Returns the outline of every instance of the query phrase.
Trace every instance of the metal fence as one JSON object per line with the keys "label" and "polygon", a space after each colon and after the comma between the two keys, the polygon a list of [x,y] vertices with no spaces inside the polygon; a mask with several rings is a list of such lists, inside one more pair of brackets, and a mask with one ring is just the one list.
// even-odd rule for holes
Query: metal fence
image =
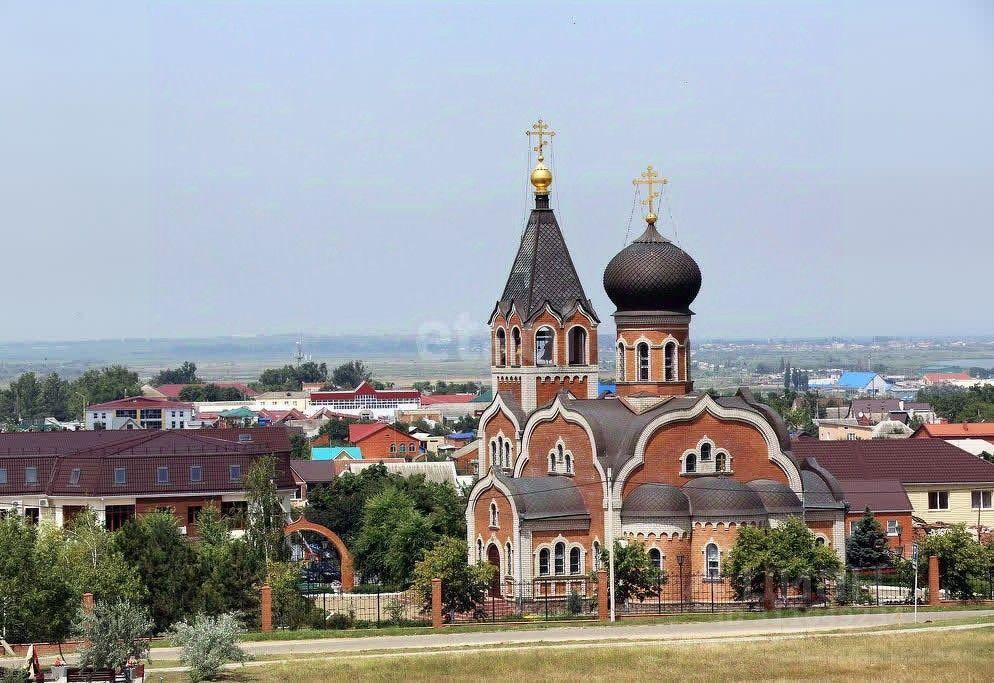
{"label": "metal fence", "polygon": [[474,623],[512,621],[538,621],[580,619],[595,619],[597,615],[596,584],[585,577],[574,577],[566,579],[541,579],[530,582],[505,581],[491,589],[486,597],[475,609],[444,615],[448,623]]}

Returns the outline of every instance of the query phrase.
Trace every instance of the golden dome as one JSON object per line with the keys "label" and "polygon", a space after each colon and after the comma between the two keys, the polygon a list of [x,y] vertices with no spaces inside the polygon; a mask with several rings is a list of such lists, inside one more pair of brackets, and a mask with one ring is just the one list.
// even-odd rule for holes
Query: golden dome
{"label": "golden dome", "polygon": [[547,194],[552,181],[552,173],[544,164],[540,159],[530,176],[530,181],[538,194]]}
{"label": "golden dome", "polygon": [[657,216],[655,213],[650,211],[645,217],[646,222],[650,225],[654,225],[657,221]]}

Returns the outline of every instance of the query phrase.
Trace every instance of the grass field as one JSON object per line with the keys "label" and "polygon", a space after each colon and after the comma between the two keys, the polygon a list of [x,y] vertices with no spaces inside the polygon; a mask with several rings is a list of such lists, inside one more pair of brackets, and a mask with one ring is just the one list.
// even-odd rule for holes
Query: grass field
{"label": "grass field", "polygon": [[[866,681],[988,681],[994,678],[994,628],[974,630],[876,635],[813,636],[796,640],[672,645],[579,645],[573,647],[509,649],[457,654],[408,655],[327,660],[302,659],[293,663],[245,668],[230,672],[224,680],[245,682],[256,681],[316,682],[321,681],[371,680],[380,681],[411,680],[475,681],[482,678],[502,680],[629,680],[762,681],[769,680]],[[182,674],[168,674],[165,682],[186,680]]]}

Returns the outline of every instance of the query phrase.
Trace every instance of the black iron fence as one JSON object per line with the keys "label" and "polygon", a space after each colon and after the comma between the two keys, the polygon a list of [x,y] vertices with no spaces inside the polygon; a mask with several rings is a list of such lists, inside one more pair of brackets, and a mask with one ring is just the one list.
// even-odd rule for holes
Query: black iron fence
{"label": "black iron fence", "polygon": [[530,582],[520,582],[506,581],[490,590],[488,594],[474,610],[445,614],[445,620],[450,623],[472,623],[514,621],[520,622],[578,619],[597,619],[596,583],[583,576],[557,579],[541,579]]}

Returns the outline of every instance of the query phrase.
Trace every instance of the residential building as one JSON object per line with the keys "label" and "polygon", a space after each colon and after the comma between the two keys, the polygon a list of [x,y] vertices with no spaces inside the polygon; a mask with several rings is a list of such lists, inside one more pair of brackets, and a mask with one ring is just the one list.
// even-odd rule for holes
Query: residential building
{"label": "residential building", "polygon": [[864,399],[853,399],[850,404],[847,417],[851,419],[865,420],[873,424],[886,420],[895,420],[907,423],[916,420],[923,423],[934,423],[939,420],[931,404],[924,402],[905,401],[897,398],[866,398]]}
{"label": "residential building", "polygon": [[364,459],[370,459],[390,457],[401,457],[409,460],[414,459],[420,455],[421,447],[420,441],[411,435],[404,433],[385,423],[358,423],[349,425],[349,441],[352,445],[361,447]]}
{"label": "residential building", "polygon": [[[798,439],[793,442],[793,455],[815,463],[830,473],[841,486],[848,504],[847,531],[866,505],[881,516],[881,522],[885,527],[894,521],[904,530],[910,529],[911,515],[927,524],[946,524],[965,523],[975,531],[979,523],[985,530],[994,527],[994,506],[990,503],[994,488],[994,465],[970,454],[940,439],[920,439],[861,441],[818,441],[811,439]],[[906,546],[911,537],[901,536],[901,544]]]}
{"label": "residential building", "polygon": [[413,389],[390,389],[378,390],[369,382],[364,382],[352,390],[318,391],[309,393],[310,403],[315,406],[326,407],[336,411],[357,415],[367,415],[375,419],[383,417],[392,419],[395,411],[402,409],[418,408],[421,404],[421,393]]}
{"label": "residential building", "polygon": [[311,409],[310,393],[302,391],[271,391],[258,394],[248,407],[254,410],[291,410],[295,409],[305,414]]}
{"label": "residential building", "polygon": [[137,514],[162,509],[173,511],[185,533],[194,534],[197,514],[207,505],[217,505],[225,514],[242,514],[247,510],[246,474],[258,458],[272,455],[276,461],[276,483],[286,510],[295,486],[290,471],[290,442],[285,428],[125,431],[115,430],[0,434],[0,511],[15,512],[35,521],[49,521],[61,527],[81,511],[89,507],[108,529],[115,529]]}
{"label": "residential building", "polygon": [[193,404],[162,399],[136,396],[98,404],[88,405],[85,410],[85,424],[87,430],[114,430],[147,429],[153,430],[172,429],[184,429],[187,422],[195,417]]}
{"label": "residential building", "polygon": [[846,419],[820,419],[815,421],[818,427],[818,439],[824,441],[847,440],[889,439],[900,439],[909,438],[914,431],[903,422],[898,420],[886,420],[873,424],[864,419],[844,418]]}
{"label": "residential building", "polygon": [[968,382],[973,379],[967,372],[932,372],[923,374],[922,381],[922,385],[931,386],[942,384],[952,384],[958,382]]}
{"label": "residential building", "polygon": [[923,424],[915,430],[913,437],[917,439],[930,439],[963,440],[967,439],[990,440],[994,439],[994,423],[941,423],[939,424]]}
{"label": "residential building", "polygon": [[358,446],[312,446],[311,453],[311,460],[337,460],[341,459],[350,460],[358,460],[363,458],[362,449]]}
{"label": "residential building", "polygon": [[887,393],[890,385],[879,374],[871,372],[846,371],[841,374],[834,387],[835,389],[843,392],[848,396],[875,396]]}

